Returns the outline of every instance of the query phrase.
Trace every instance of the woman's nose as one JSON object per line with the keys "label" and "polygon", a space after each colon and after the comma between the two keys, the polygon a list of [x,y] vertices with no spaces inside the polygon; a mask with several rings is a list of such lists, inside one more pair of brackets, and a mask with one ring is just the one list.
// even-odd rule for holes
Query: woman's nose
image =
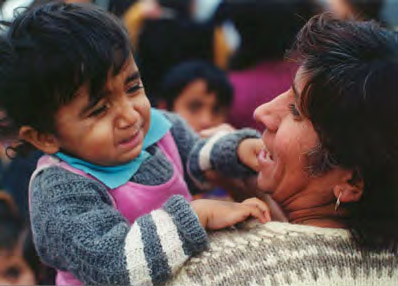
{"label": "woman's nose", "polygon": [[254,119],[259,123],[263,125],[268,131],[272,132],[276,132],[279,126],[281,120],[280,115],[277,108],[275,108],[275,103],[273,99],[273,101],[265,103],[256,108],[253,115],[254,115]]}

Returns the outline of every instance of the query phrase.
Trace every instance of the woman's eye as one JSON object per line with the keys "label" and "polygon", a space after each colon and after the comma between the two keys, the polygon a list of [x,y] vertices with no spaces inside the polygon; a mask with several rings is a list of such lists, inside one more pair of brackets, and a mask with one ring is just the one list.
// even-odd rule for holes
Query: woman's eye
{"label": "woman's eye", "polygon": [[298,118],[299,116],[300,118],[300,114],[299,112],[294,104],[289,104],[289,106],[288,106],[290,111],[293,116]]}
{"label": "woman's eye", "polygon": [[136,84],[130,87],[125,91],[128,93],[134,93],[140,89],[143,88],[143,85],[139,84]]}
{"label": "woman's eye", "polygon": [[105,112],[108,108],[108,106],[107,105],[104,105],[100,106],[100,107],[93,110],[89,115],[89,117],[95,117]]}

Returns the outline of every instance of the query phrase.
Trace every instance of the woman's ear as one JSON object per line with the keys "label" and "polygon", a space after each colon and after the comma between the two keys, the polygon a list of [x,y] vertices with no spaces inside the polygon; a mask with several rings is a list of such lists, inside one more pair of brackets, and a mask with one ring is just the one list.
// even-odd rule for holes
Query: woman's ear
{"label": "woman's ear", "polygon": [[363,195],[364,183],[362,178],[354,178],[354,171],[345,171],[347,172],[345,176],[343,176],[342,182],[334,186],[333,190],[335,197],[339,199],[342,203],[355,202],[359,201]]}
{"label": "woman's ear", "polygon": [[58,141],[54,135],[49,133],[42,133],[38,131],[30,126],[22,126],[19,130],[19,138],[22,139],[26,141],[45,153],[49,154],[53,154],[59,151],[59,146],[60,148]]}

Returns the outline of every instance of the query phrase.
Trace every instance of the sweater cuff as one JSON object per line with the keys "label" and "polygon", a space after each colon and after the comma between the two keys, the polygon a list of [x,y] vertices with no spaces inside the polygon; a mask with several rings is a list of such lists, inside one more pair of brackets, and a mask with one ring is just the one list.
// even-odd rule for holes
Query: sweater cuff
{"label": "sweater cuff", "polygon": [[163,205],[163,209],[171,216],[174,223],[176,225],[179,236],[183,244],[184,253],[188,256],[191,256],[203,251],[207,248],[208,240],[206,232],[204,228],[202,227],[196,214],[193,210],[190,205],[183,196],[178,195],[174,195]]}
{"label": "sweater cuff", "polygon": [[245,139],[252,138],[260,138],[261,136],[259,132],[253,129],[246,128],[235,132],[229,133],[219,139],[214,145],[211,151],[211,155],[210,157],[212,169],[214,169],[219,172],[229,177],[241,178],[246,177],[250,175],[254,175],[256,172],[250,168],[245,165],[241,163],[237,152],[239,144]]}
{"label": "sweater cuff", "polygon": [[202,186],[206,184],[206,179],[203,173],[207,170],[215,170],[220,173],[229,177],[242,178],[250,175],[254,175],[256,172],[240,162],[237,152],[238,147],[241,141],[248,138],[260,138],[261,136],[259,132],[253,129],[246,128],[235,132],[223,132],[218,133],[207,140],[202,140],[196,145],[191,153],[188,163],[188,172],[192,179],[198,186]]}

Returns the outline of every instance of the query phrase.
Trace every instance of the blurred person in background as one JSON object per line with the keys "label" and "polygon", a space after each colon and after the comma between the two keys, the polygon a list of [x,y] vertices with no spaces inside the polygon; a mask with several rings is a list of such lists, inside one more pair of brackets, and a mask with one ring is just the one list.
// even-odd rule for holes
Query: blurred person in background
{"label": "blurred person in background", "polygon": [[381,11],[384,4],[384,0],[326,0],[326,9],[332,12],[336,13],[337,16],[342,19],[368,20],[372,20],[381,21]]}
{"label": "blurred person in background", "polygon": [[233,96],[233,92],[232,87],[225,73],[225,72],[208,62],[202,61],[188,61],[175,66],[166,75],[161,85],[161,97],[158,103],[159,108],[175,112],[182,116],[196,132],[215,127],[226,122],[229,108],[231,104]]}
{"label": "blurred person in background", "polygon": [[[158,103],[158,108],[168,110],[176,113],[183,117],[192,128],[202,137],[208,137],[221,130],[225,132],[234,130],[230,125],[226,124],[228,113],[233,97],[233,90],[225,72],[220,69],[209,62],[196,60],[184,62],[173,67],[166,75],[162,82],[160,90],[160,97]],[[195,198],[207,198],[230,199],[224,189],[216,188],[211,191],[204,193],[196,189],[195,186],[190,186],[191,192],[195,193]],[[237,182],[237,184],[223,185],[229,190],[234,190],[241,184]]]}
{"label": "blurred person in background", "polygon": [[19,213],[17,208],[11,196],[0,190],[0,285],[49,285],[54,284],[54,271],[41,264],[35,250],[29,226]]}
{"label": "blurred person in background", "polygon": [[22,219],[19,216],[10,196],[6,195],[4,192],[0,192],[0,285],[35,285],[36,281],[34,273],[28,262],[26,260],[23,254],[23,246],[27,231],[24,227]]}
{"label": "blurred person in background", "polygon": [[136,51],[136,57],[144,83],[147,87],[147,93],[152,103],[156,104],[159,97],[160,82],[170,68],[182,62],[192,60],[201,60],[208,61],[222,68],[226,68],[227,58],[233,47],[232,40],[227,41],[227,32],[223,33],[223,18],[214,18],[216,9],[221,1],[212,1],[211,8],[204,9],[206,17],[197,11],[203,11],[203,6],[199,0],[189,0],[185,1],[175,0],[143,0],[138,2],[128,10],[124,16],[125,23]]}
{"label": "blurred person in background", "polygon": [[265,0],[261,1],[248,1],[226,2],[225,8],[241,37],[241,43],[236,53],[232,56],[229,66],[229,78],[234,88],[234,100],[230,112],[229,121],[235,128],[258,127],[253,117],[253,111],[259,105],[272,99],[278,94],[290,87],[291,81],[296,69],[296,63],[284,61],[284,55],[286,50],[291,44],[296,34],[305,23],[307,19],[318,11],[318,7],[311,2],[306,0],[288,1]]}

